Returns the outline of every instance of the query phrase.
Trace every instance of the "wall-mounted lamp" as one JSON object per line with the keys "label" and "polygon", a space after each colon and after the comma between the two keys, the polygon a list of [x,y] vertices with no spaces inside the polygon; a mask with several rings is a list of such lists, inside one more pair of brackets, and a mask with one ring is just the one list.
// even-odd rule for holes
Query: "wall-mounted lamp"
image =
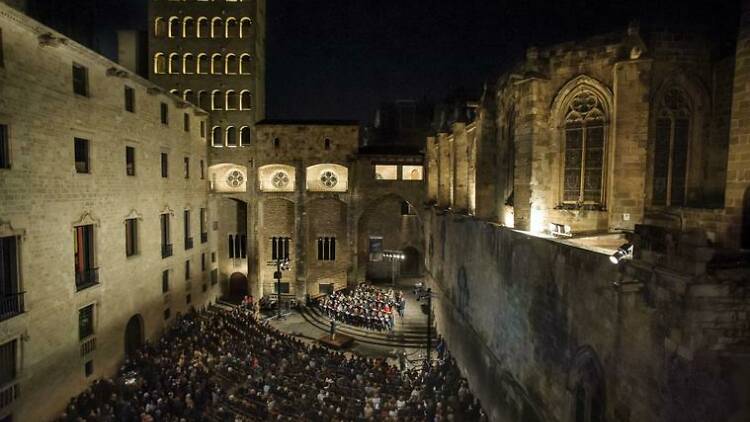
{"label": "wall-mounted lamp", "polygon": [[632,244],[628,243],[625,243],[618,248],[609,258],[613,264],[617,264],[623,259],[632,258],[634,248]]}

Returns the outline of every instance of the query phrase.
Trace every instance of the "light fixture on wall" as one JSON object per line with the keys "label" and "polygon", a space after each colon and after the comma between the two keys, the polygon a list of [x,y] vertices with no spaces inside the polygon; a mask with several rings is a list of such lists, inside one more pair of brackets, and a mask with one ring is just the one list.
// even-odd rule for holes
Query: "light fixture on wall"
{"label": "light fixture on wall", "polygon": [[622,260],[628,258],[632,258],[634,248],[631,243],[625,243],[618,248],[609,258],[613,264],[618,264]]}
{"label": "light fixture on wall", "polygon": [[555,236],[561,236],[568,237],[572,236],[571,227],[567,225],[555,223],[548,223],[548,229],[551,234]]}

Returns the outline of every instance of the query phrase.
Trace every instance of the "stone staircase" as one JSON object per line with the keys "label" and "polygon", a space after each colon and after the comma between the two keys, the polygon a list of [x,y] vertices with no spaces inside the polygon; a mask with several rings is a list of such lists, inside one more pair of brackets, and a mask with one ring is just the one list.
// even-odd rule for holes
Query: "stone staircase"
{"label": "stone staircase", "polygon": [[[407,314],[403,319],[396,316],[396,323],[392,332],[370,330],[362,327],[349,325],[338,321],[336,332],[352,337],[357,342],[394,348],[404,347],[409,348],[424,348],[427,342],[426,318],[411,316]],[[325,332],[330,331],[330,320],[317,306],[302,306],[298,310],[306,322]],[[436,330],[431,326],[433,348],[435,346]]]}

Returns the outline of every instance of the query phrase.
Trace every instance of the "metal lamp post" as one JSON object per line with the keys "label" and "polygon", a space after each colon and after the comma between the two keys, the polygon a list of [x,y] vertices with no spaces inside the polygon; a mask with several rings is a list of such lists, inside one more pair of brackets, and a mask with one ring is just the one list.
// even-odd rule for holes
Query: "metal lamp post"
{"label": "metal lamp post", "polygon": [[277,319],[282,319],[281,306],[281,287],[282,271],[289,271],[291,266],[289,258],[280,258],[276,260],[276,270],[274,273],[274,277],[277,281]]}
{"label": "metal lamp post", "polygon": [[400,263],[405,260],[405,254],[401,251],[395,250],[397,251],[383,251],[383,258],[391,263],[392,286],[395,287],[396,285],[396,273],[397,269],[400,269]]}

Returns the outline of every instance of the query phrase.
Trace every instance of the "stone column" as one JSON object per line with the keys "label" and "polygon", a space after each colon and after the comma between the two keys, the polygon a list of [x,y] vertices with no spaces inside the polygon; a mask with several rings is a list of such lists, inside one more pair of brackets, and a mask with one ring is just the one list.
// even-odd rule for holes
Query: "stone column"
{"label": "stone column", "polygon": [[467,141],[466,124],[458,122],[453,124],[452,128],[453,136],[453,160],[454,164],[453,169],[453,196],[452,207],[455,211],[464,212],[468,210],[468,149]]}
{"label": "stone column", "polygon": [[[727,172],[727,178],[725,198],[726,226],[722,238],[718,240],[726,246],[735,248],[748,245],[742,245],[742,234],[748,232],[748,228],[743,226],[743,213],[750,212],[747,208],[750,203],[750,0],[743,0],[735,61],[734,81]],[[744,214],[745,226],[749,223],[750,217]]]}
{"label": "stone column", "polygon": [[437,203],[438,193],[438,146],[436,137],[430,136],[432,137],[427,137],[426,144],[426,167],[427,195],[426,202],[431,203]]}
{"label": "stone column", "polygon": [[648,127],[650,108],[649,84],[652,61],[647,59],[619,61],[613,68],[613,91],[614,103],[610,118],[611,125],[607,148],[608,157],[607,178],[607,191],[608,225],[610,229],[619,228],[633,229],[635,225],[643,221],[646,178],[648,173],[647,158]]}
{"label": "stone column", "polygon": [[452,138],[449,138],[447,133],[438,133],[438,149],[439,153],[438,166],[438,206],[442,208],[448,208],[452,205],[453,181],[453,157]]}
{"label": "stone column", "polygon": [[497,162],[497,154],[498,146],[496,138],[495,118],[494,107],[483,105],[476,123],[476,141],[477,146],[476,159],[475,200],[475,215],[482,220],[497,221],[496,208],[497,186],[496,181],[498,169]]}

